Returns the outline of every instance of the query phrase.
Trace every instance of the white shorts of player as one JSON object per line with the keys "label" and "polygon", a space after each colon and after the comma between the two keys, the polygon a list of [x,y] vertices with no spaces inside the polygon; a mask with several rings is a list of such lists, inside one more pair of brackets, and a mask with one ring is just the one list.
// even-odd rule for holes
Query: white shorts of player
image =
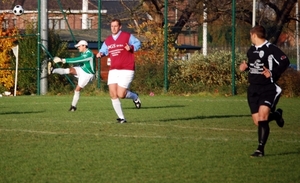
{"label": "white shorts of player", "polygon": [[86,71],[83,71],[81,67],[74,67],[74,68],[76,71],[77,75],[74,76],[78,78],[78,86],[82,88],[84,88],[89,82],[93,80],[94,76],[94,74],[90,74],[85,72]]}
{"label": "white shorts of player", "polygon": [[117,84],[117,85],[127,89],[129,88],[132,81],[134,77],[134,71],[130,70],[110,70],[108,74],[108,79],[107,83],[108,85],[113,84]]}

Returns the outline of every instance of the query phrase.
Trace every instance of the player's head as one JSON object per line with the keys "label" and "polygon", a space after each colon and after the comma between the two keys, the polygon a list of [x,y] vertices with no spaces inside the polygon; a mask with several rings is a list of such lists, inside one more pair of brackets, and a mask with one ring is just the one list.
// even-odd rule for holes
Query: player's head
{"label": "player's head", "polygon": [[266,38],[266,31],[264,27],[260,25],[256,25],[258,26],[253,26],[255,27],[251,28],[250,33],[251,40],[254,45],[257,41],[256,39],[263,40],[267,39]]}
{"label": "player's head", "polygon": [[81,52],[83,52],[87,49],[88,45],[87,41],[83,40],[81,40],[74,46]]}
{"label": "player's head", "polygon": [[119,19],[114,19],[112,20],[111,21],[111,31],[113,35],[115,35],[120,31],[122,27],[121,22]]}
{"label": "player's head", "polygon": [[260,25],[256,25],[258,26],[254,26],[250,31],[250,34],[256,34],[258,38],[262,39],[266,39],[266,31],[264,27]]}

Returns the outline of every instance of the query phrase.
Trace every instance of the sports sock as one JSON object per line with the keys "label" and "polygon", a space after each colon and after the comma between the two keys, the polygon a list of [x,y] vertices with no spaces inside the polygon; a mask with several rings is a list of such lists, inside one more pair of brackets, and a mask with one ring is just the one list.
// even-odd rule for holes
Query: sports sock
{"label": "sports sock", "polygon": [[125,98],[130,99],[136,100],[138,97],[139,96],[135,93],[128,90],[127,91]]}
{"label": "sports sock", "polygon": [[74,91],[74,94],[72,102],[72,106],[76,106],[78,102],[80,94],[80,91]]}
{"label": "sports sock", "polygon": [[268,121],[259,121],[258,124],[259,124],[258,127],[258,140],[259,144],[257,149],[261,151],[262,152],[264,151],[264,147],[267,141],[269,134],[270,130]]}
{"label": "sports sock", "polygon": [[52,73],[56,73],[61,75],[65,74],[69,74],[70,73],[70,69],[68,68],[65,69],[61,68],[55,68],[52,72]]}
{"label": "sports sock", "polygon": [[272,121],[273,120],[279,119],[280,118],[280,114],[279,113],[275,111],[276,112],[271,112],[268,117],[268,122]]}
{"label": "sports sock", "polygon": [[123,113],[121,103],[119,99],[120,98],[115,98],[117,99],[111,99],[113,107],[117,115],[120,119],[125,119]]}

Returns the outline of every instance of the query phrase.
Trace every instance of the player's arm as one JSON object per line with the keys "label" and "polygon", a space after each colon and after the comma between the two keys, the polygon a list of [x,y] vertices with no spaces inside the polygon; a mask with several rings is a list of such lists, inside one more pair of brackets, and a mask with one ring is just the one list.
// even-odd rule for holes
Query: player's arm
{"label": "player's arm", "polygon": [[[240,65],[239,64],[239,69],[241,72],[245,71],[249,71],[249,59],[247,63],[244,59]],[[247,58],[250,58],[250,55],[252,51],[251,50],[252,47],[250,47],[250,48],[247,52]]]}
{"label": "player's arm", "polygon": [[141,42],[136,37],[131,34],[129,40],[129,45],[131,49],[129,49],[133,51],[133,52],[138,50],[138,48],[139,50],[141,46]]}
{"label": "player's arm", "polygon": [[98,58],[102,58],[100,57],[104,56],[108,55],[108,48],[105,42],[104,41],[99,51],[96,56]]}
{"label": "player's arm", "polygon": [[248,66],[248,65],[245,60],[240,64],[239,69],[241,71],[245,71],[249,69]]}
{"label": "player's arm", "polygon": [[82,54],[78,57],[70,58],[65,58],[65,63],[74,64],[76,63],[89,62],[91,58],[93,58],[94,55],[93,54],[91,51],[88,51]]}
{"label": "player's arm", "polygon": [[94,56],[92,52],[90,51],[89,51],[85,52],[86,53],[80,55],[79,57],[69,58],[62,58],[55,56],[53,59],[54,63],[60,63],[58,62],[65,63],[77,63],[86,62],[90,60],[90,58],[93,58]]}
{"label": "player's arm", "polygon": [[272,70],[271,71],[273,77],[277,79],[280,77],[283,72],[287,69],[290,64],[289,58],[287,56],[282,50],[275,46],[274,46],[270,49],[272,49],[272,52],[274,60],[274,66]]}

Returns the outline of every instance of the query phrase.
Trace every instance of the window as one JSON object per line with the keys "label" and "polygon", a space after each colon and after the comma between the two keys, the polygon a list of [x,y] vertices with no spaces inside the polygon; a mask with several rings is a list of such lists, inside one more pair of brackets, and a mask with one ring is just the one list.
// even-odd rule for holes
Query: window
{"label": "window", "polygon": [[37,17],[31,17],[32,25],[33,23],[33,28],[37,28],[38,26],[38,22]]}
{"label": "window", "polygon": [[2,28],[4,29],[8,29],[9,27],[9,20],[8,19],[4,19],[4,21],[2,23]]}
{"label": "window", "polygon": [[16,19],[12,19],[13,23],[13,25],[15,28],[17,24],[17,20]]}
{"label": "window", "polygon": [[48,22],[48,27],[51,29],[59,30],[60,29],[64,29],[66,28],[65,24],[65,20],[63,18],[59,17],[49,17]]}
{"label": "window", "polygon": [[[87,26],[86,27],[87,29],[92,29],[94,27],[92,26],[93,20],[94,18],[93,17],[92,18],[89,18],[87,19]],[[81,21],[83,21],[83,19],[81,18]],[[83,25],[82,25],[82,28],[83,28]],[[83,22],[82,22],[83,23]]]}
{"label": "window", "polygon": [[88,29],[92,29],[92,19],[88,19]]}

